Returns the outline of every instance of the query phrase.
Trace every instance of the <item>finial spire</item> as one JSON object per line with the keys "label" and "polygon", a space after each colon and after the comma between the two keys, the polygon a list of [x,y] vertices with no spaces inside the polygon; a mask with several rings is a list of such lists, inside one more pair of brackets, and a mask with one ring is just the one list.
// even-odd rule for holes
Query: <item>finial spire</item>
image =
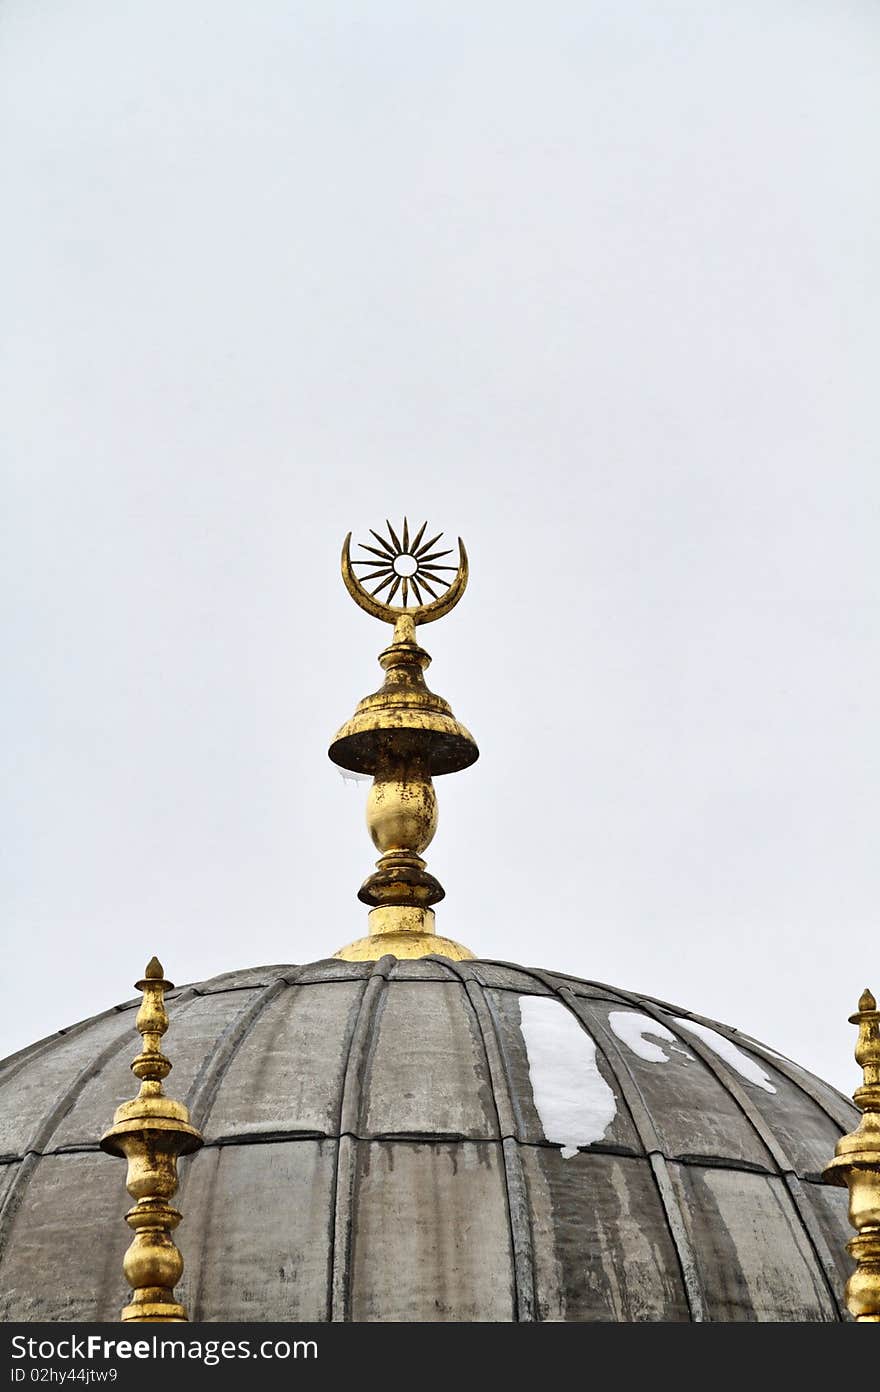
{"label": "finial spire", "polygon": [[860,1028],[854,1056],[863,1069],[863,1084],[853,1093],[853,1099],[863,1114],[857,1129],[838,1140],[834,1158],[825,1169],[823,1177],[827,1183],[849,1187],[849,1218],[857,1234],[846,1246],[858,1265],[846,1285],[847,1306],[857,1322],[880,1322],[880,1012],[873,994],[866,988],[860,997],[858,1011],[848,1019]]}
{"label": "finial spire", "polygon": [[100,1140],[104,1152],[128,1159],[126,1187],[136,1202],[125,1218],[136,1235],[124,1258],[124,1272],[133,1291],[132,1302],[122,1310],[122,1321],[157,1322],[186,1322],[186,1310],[175,1298],[174,1289],[183,1271],[183,1259],[170,1234],[181,1220],[181,1213],[168,1202],[178,1188],[177,1159],[202,1147],[203,1139],[190,1122],[186,1106],[165,1096],[162,1084],[173,1066],[161,1051],[161,1042],[169,1024],[163,996],[174,984],[165,979],[161,963],[153,956],[147,966],[144,979],[135,984],[144,996],[134,1024],[142,1037],[142,1049],[130,1066],[141,1084],[137,1097],[121,1105],[115,1112],[113,1125]]}
{"label": "finial spire", "polygon": [[[479,757],[474,737],[455,718],[447,702],[429,690],[422,675],[432,659],[416,640],[416,625],[435,621],[450,611],[462,596],[468,580],[467,553],[459,537],[459,566],[441,563],[453,550],[437,548],[442,532],[425,541],[426,522],[411,539],[406,517],[399,533],[387,522],[388,538],[370,530],[378,546],[359,544],[370,558],[351,559],[351,533],[346,537],[342,552],[342,574],[347,590],[363,610],[394,626],[392,642],[378,657],[386,676],[382,689],[361,701],[352,719],[337,732],[328,755],[342,769],[374,775],[367,808],[367,825],[381,857],[357,896],[371,907],[368,935],[335,953],[345,960],[375,960],[389,952],[405,959],[437,954],[459,960],[474,955],[459,943],[436,935],[433,906],[445,896],[441,885],[427,870],[422,855],[436,833],[437,808],[432,776],[465,769]],[[390,604],[399,591],[402,605]],[[365,567],[365,573],[356,575],[354,566]],[[409,607],[410,591],[418,603]],[[377,580],[371,592],[365,586]]]}

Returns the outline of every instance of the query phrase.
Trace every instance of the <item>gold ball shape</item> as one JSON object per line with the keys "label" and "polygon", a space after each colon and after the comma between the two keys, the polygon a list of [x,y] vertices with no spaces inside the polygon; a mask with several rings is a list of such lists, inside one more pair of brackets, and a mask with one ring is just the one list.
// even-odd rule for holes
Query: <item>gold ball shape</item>
{"label": "gold ball shape", "polygon": [[846,1298],[849,1311],[856,1320],[873,1322],[880,1321],[880,1273],[876,1267],[860,1266],[849,1279],[846,1285]]}
{"label": "gold ball shape", "polygon": [[368,797],[366,816],[368,829],[375,846],[383,854],[392,850],[407,850],[419,855],[425,850],[432,840],[437,828],[437,805],[433,783],[429,777],[406,775],[402,778],[376,776]]}
{"label": "gold ball shape", "polygon": [[181,1277],[184,1265],[182,1255],[166,1234],[154,1229],[138,1234],[126,1253],[123,1262],[124,1275],[133,1290],[149,1287],[160,1287],[172,1290]]}

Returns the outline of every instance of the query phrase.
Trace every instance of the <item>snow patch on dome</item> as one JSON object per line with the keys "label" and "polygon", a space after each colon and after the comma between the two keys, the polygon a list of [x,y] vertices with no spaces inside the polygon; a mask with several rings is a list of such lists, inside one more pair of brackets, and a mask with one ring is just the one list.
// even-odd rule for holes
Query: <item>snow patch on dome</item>
{"label": "snow patch on dome", "polygon": [[637,1012],[629,1011],[610,1011],[608,1018],[609,1025],[614,1033],[631,1051],[644,1060],[652,1063],[669,1062],[669,1055],[657,1044],[644,1037],[650,1035],[670,1044],[673,1050],[688,1059],[694,1057],[678,1046],[677,1037],[665,1026],[648,1016]]}
{"label": "snow patch on dome", "polygon": [[566,1007],[549,997],[520,996],[521,1028],[526,1047],[534,1103],[547,1140],[561,1145],[563,1158],[573,1156],[580,1147],[602,1140],[616,1113],[616,1096],[597,1068],[595,1041]]}
{"label": "snow patch on dome", "polygon": [[684,1018],[676,1018],[675,1022],[701,1039],[745,1080],[769,1093],[775,1094],[777,1090],[771,1081],[769,1076],[756,1061],[741,1051],[729,1040],[707,1026]]}

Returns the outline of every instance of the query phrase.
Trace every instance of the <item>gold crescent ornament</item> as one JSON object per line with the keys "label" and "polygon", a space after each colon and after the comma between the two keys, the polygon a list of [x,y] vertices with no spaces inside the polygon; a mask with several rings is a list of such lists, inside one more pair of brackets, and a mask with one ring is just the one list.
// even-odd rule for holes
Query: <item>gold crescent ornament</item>
{"label": "gold crescent ornament", "polygon": [[[435,549],[442,539],[442,532],[425,541],[426,522],[411,539],[408,521],[405,517],[399,535],[387,520],[387,538],[370,528],[370,533],[378,545],[358,544],[369,556],[358,558],[351,557],[351,532],[345,537],[341,561],[343,579],[349,593],[359,606],[374,617],[394,625],[405,615],[416,625],[432,622],[444,616],[456,605],[466,588],[468,577],[468,558],[462,539],[458,538],[458,566],[442,562],[453,553],[453,548]],[[400,592],[402,604],[395,605],[390,602]],[[378,581],[372,592],[366,585],[373,581]],[[361,575],[355,572],[355,567],[363,568]],[[410,605],[411,593],[416,602]],[[387,590],[385,598],[378,597]]]}

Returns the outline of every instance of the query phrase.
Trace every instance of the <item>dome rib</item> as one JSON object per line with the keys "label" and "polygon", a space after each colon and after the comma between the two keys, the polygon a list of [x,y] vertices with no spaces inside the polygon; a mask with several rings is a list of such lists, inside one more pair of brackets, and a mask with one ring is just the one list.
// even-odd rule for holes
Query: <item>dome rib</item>
{"label": "dome rib", "polygon": [[[192,1122],[198,1129],[204,1131],[223,1079],[234,1060],[242,1044],[265,1009],[290,983],[281,975],[259,990],[255,998],[227,1026],[204,1057],[188,1092],[186,1100]],[[201,1318],[202,1281],[205,1263],[200,1259],[195,1268],[195,1281],[189,1297],[193,1319]],[[185,1161],[179,1180],[177,1203],[184,1206],[191,1166]]]}
{"label": "dome rib", "polygon": [[516,1135],[516,1101],[510,1078],[510,1070],[490,1001],[483,984],[470,966],[461,966],[451,962],[444,963],[462,985],[476,1017],[492,1083],[492,1092],[501,1141],[514,1279],[515,1317],[518,1322],[535,1322],[537,1305],[534,1248],[527,1187]]}
{"label": "dome rib", "polygon": [[[698,1274],[693,1248],[688,1236],[680,1199],[676,1194],[669,1175],[668,1164],[631,1068],[598,1019],[587,1021],[574,1003],[577,999],[570,987],[561,985],[554,974],[492,959],[491,964],[514,969],[549,988],[572,1012],[591,1037],[594,1025],[611,1047],[602,1050],[628,1105],[634,1124],[647,1153],[681,1271],[691,1316],[696,1323],[708,1317],[704,1291]],[[723,1060],[691,1033],[683,1035],[673,1019],[651,1000],[605,983],[590,982],[611,999],[647,1015],[673,1032],[677,1038],[697,1055],[729,1095],[769,1153],[788,1192],[793,1210],[818,1261],[825,1286],[840,1321],[847,1317],[838,1288],[840,1284],[836,1265],[812,1208],[806,1198],[795,1165]],[[788,1068],[778,1070],[811,1098],[836,1125],[841,1125],[841,1118],[835,1117],[812,1088],[804,1088]],[[717,1023],[683,1010],[679,1013],[706,1025],[734,1043],[745,1042],[732,1031],[718,1028]],[[639,1106],[633,1108],[627,1080],[634,1086]],[[611,1051],[621,1067],[615,1069],[609,1056]],[[774,1056],[770,1066],[779,1067]]]}
{"label": "dome rib", "polygon": [[201,1130],[205,1129],[220,1086],[239,1049],[262,1013],[280,993],[295,982],[281,976],[262,988],[248,1006],[226,1026],[202,1061],[187,1095],[186,1102],[193,1125]]}
{"label": "dome rib", "polygon": [[[421,965],[387,956],[376,963],[319,962],[229,973],[176,991],[170,1007],[180,1026],[181,1092],[210,1133],[203,1157],[185,1166],[186,1300],[194,1318],[303,1318],[340,1321],[407,1318],[576,1319],[846,1319],[834,1292],[847,1276],[845,1208],[815,1182],[818,1159],[842,1129],[834,1089],[735,1029],[633,992],[519,964],[423,958]],[[121,1298],[122,1211],[96,1152],[95,1127],[118,1095],[133,1044],[131,1001],[19,1053],[6,1068],[3,1191],[3,1308],[8,1317],[113,1319]],[[563,1105],[581,1106],[581,1059],[589,1040],[588,1078],[596,1066],[618,1096],[610,1138],[577,1143],[580,1159],[547,1135],[569,1135]],[[633,1011],[691,1056],[686,1066],[674,1051],[665,1069],[615,1035],[616,1010]],[[768,1069],[779,1095],[770,1098],[739,1075],[741,1063],[722,1041],[739,1046]],[[86,1256],[90,1275],[73,1295],[61,1271]],[[405,1299],[398,1294],[394,1272],[415,1262]],[[561,1006],[589,1039],[581,1045],[560,1014]],[[549,1034],[529,1033],[532,1021],[546,1016]],[[538,1040],[555,1041],[545,1065]],[[256,1192],[259,1211],[243,1218]],[[718,1033],[690,1036],[701,1025]]]}
{"label": "dome rib", "polygon": [[[593,1034],[593,1026],[600,1023],[586,1020],[570,987],[560,985],[551,974],[535,968],[518,967],[519,971],[548,988],[556,999],[573,1015],[601,1052],[620,1089],[634,1126],[648,1158],[662,1210],[679,1266],[688,1306],[693,1322],[704,1322],[707,1318],[707,1307],[692,1246],[686,1229],[680,1205],[669,1176],[667,1161],[637,1082],[618,1049],[603,1028],[601,1041]],[[615,990],[612,997],[622,1004],[626,1003]]]}
{"label": "dome rib", "polygon": [[362,1092],[365,1066],[378,1013],[378,1003],[387,986],[387,972],[394,959],[387,954],[374,963],[365,983],[349,1040],[341,1090],[337,1129],[338,1136],[332,1188],[333,1213],[329,1255],[329,1318],[333,1323],[351,1320],[351,1278],[353,1221],[357,1178],[357,1138],[363,1097]]}
{"label": "dome rib", "polygon": [[[829,1084],[825,1084],[829,1092],[840,1104],[835,1110],[829,1104],[828,1097],[815,1087],[813,1077],[795,1063],[768,1049],[765,1045],[740,1031],[672,1003],[649,997],[637,996],[605,982],[587,981],[562,972],[546,973],[556,982],[574,982],[578,984],[587,984],[602,992],[610,1000],[615,1000],[625,1005],[650,1003],[674,1015],[687,1018],[711,1028],[734,1044],[741,1044],[757,1052],[814,1102],[837,1127],[845,1131],[852,1125],[852,1106],[849,1098]],[[479,959],[490,964],[529,974],[529,970],[520,965],[493,959]],[[531,975],[538,970],[531,969]]]}
{"label": "dome rib", "polygon": [[597,1045],[603,1052],[628,1106],[638,1135],[646,1151],[680,1270],[691,1319],[695,1322],[705,1322],[708,1318],[708,1307],[693,1248],[686,1227],[680,1201],[669,1174],[668,1163],[638,1082],[612,1035],[597,1017],[588,1022],[581,1013],[577,998],[569,987],[560,987],[558,993],[589,1033],[595,1030],[601,1034],[601,1042],[596,1038]]}
{"label": "dome rib", "polygon": [[845,1130],[851,1125],[851,1105],[842,1094],[838,1094],[842,1105],[835,1112],[817,1088],[813,1086],[808,1075],[796,1065],[772,1051],[757,1041],[733,1028],[687,1010],[674,1007],[675,1013],[712,1029],[734,1045],[741,1045],[757,1053],[811,1099],[836,1126]]}
{"label": "dome rib", "polygon": [[[132,1008],[135,1002],[131,1001],[126,1003],[122,1003],[59,1030],[23,1048],[2,1061],[3,1072],[0,1081],[4,1085],[11,1080],[23,1069],[61,1042],[71,1039],[98,1023]],[[178,999],[183,992],[177,991],[174,998]]]}

